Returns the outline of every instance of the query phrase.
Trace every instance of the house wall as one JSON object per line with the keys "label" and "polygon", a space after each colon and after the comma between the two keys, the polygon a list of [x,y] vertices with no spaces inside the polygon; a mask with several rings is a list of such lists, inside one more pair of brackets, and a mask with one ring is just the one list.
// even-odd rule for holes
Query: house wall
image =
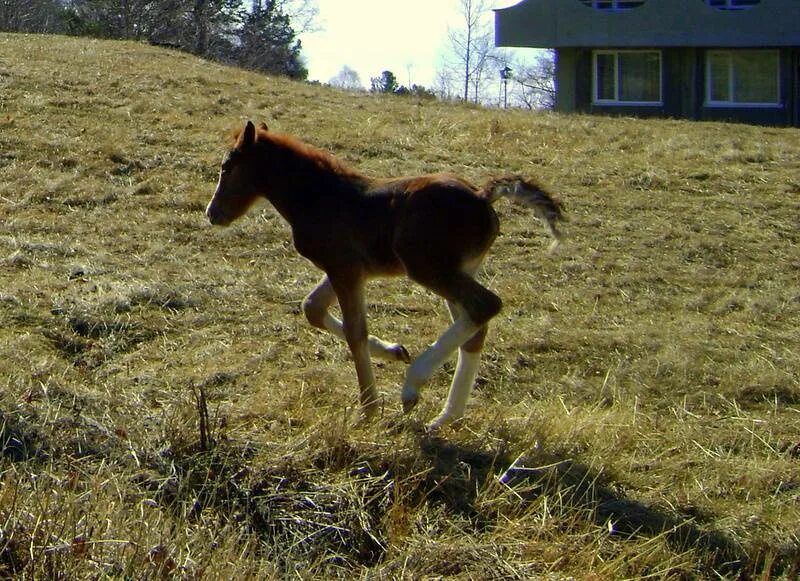
{"label": "house wall", "polygon": [[559,112],[573,112],[582,110],[577,101],[577,95],[578,89],[576,76],[578,67],[579,56],[579,49],[562,48],[555,51],[555,85],[556,91],[555,110]]}
{"label": "house wall", "polygon": [[[701,102],[694,118],[703,120],[718,121],[735,121],[747,123],[766,125],[800,125],[797,118],[798,96],[798,76],[800,72],[796,63],[799,50],[795,48],[780,49],[781,84],[780,91],[782,107],[707,107]],[[704,62],[700,62],[700,66],[704,67]],[[704,90],[702,83],[699,90]],[[699,79],[704,82],[704,76]]]}
{"label": "house wall", "polygon": [[666,117],[716,121],[732,121],[768,125],[800,125],[800,48],[781,48],[781,107],[705,107],[705,50],[692,47],[672,47],[662,48],[662,106],[650,106],[600,105],[593,103],[592,94],[592,48],[571,47],[556,49],[556,83],[557,89],[556,110],[562,112],[576,112],[643,117]]}
{"label": "house wall", "polygon": [[600,105],[593,103],[593,90],[592,81],[593,75],[592,48],[561,48],[556,50],[556,83],[557,89],[556,110],[562,112],[577,112],[646,117],[681,117],[694,108],[696,96],[695,91],[695,75],[692,56],[695,49],[668,49],[662,51],[662,68],[663,106],[650,106]]}
{"label": "house wall", "polygon": [[495,11],[495,41],[498,46],[549,48],[613,46],[619,47],[668,46],[730,46],[800,46],[800,0],[764,0],[747,10],[724,11],[707,5],[701,0],[646,0],[642,6],[621,12],[612,12],[593,9],[576,0],[524,0],[516,5]]}
{"label": "house wall", "polygon": [[792,124],[795,126],[800,127],[800,48],[796,48],[791,51],[793,77],[792,102]]}

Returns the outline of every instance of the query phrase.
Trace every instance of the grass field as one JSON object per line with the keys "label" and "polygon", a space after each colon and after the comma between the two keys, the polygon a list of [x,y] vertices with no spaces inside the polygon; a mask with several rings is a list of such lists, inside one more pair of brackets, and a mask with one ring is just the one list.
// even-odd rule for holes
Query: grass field
{"label": "grass field", "polygon": [[[342,92],[247,73],[142,44],[0,34],[0,576],[32,579],[125,578],[623,579],[796,578],[800,565],[800,136],[798,129],[537,114]],[[452,170],[476,182],[511,172],[549,182],[568,210],[567,243],[553,256],[541,226],[526,209],[499,202],[503,230],[481,276],[506,302],[491,330],[478,383],[464,427],[432,435],[422,429],[441,407],[452,366],[437,374],[411,417],[401,415],[399,397],[404,365],[376,363],[383,417],[355,430],[358,385],[345,346],[307,325],[298,305],[321,274],[294,253],[286,224],[265,204],[227,230],[210,227],[203,214],[232,131],[248,118],[297,135],[375,176]],[[397,279],[369,285],[371,331],[419,353],[444,328],[447,312],[434,295]]]}

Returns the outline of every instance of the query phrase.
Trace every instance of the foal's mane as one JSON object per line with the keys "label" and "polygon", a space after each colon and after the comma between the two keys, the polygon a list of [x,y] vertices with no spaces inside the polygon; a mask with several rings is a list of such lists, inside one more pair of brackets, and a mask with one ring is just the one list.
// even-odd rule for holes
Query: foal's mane
{"label": "foal's mane", "polygon": [[[308,144],[291,135],[259,127],[256,131],[256,146],[260,143],[269,143],[290,157],[298,161],[307,168],[312,167],[325,173],[334,174],[343,178],[358,181],[369,181],[365,176],[331,154],[323,150]],[[242,130],[239,130],[234,136],[234,140],[238,140]]]}

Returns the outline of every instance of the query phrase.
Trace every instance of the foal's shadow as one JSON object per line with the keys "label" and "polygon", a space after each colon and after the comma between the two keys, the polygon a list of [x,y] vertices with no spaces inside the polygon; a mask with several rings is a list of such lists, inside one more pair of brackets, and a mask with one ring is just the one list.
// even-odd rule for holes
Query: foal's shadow
{"label": "foal's shadow", "polygon": [[626,497],[613,489],[601,473],[569,458],[550,456],[545,453],[515,459],[504,450],[488,450],[455,444],[435,435],[425,434],[420,437],[421,452],[431,463],[430,477],[436,483],[427,495],[430,500],[446,504],[450,509],[467,517],[479,528],[491,524],[491,515],[482,514],[476,503],[478,491],[493,479],[512,489],[523,510],[545,495],[556,495],[562,505],[609,529],[611,534],[621,539],[636,537],[654,537],[662,535],[676,552],[692,548],[707,556],[705,562],[713,571],[726,577],[745,578],[757,563],[751,563],[742,547],[721,532],[701,530],[692,516],[674,516],[660,509]]}

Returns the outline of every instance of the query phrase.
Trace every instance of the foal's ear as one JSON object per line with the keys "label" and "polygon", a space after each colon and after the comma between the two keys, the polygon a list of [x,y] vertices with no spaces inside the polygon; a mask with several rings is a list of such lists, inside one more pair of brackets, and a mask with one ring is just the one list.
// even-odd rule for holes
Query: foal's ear
{"label": "foal's ear", "polygon": [[255,134],[256,132],[255,127],[251,121],[248,121],[244,129],[239,138],[239,141],[237,145],[240,148],[248,147],[254,144],[255,140]]}

